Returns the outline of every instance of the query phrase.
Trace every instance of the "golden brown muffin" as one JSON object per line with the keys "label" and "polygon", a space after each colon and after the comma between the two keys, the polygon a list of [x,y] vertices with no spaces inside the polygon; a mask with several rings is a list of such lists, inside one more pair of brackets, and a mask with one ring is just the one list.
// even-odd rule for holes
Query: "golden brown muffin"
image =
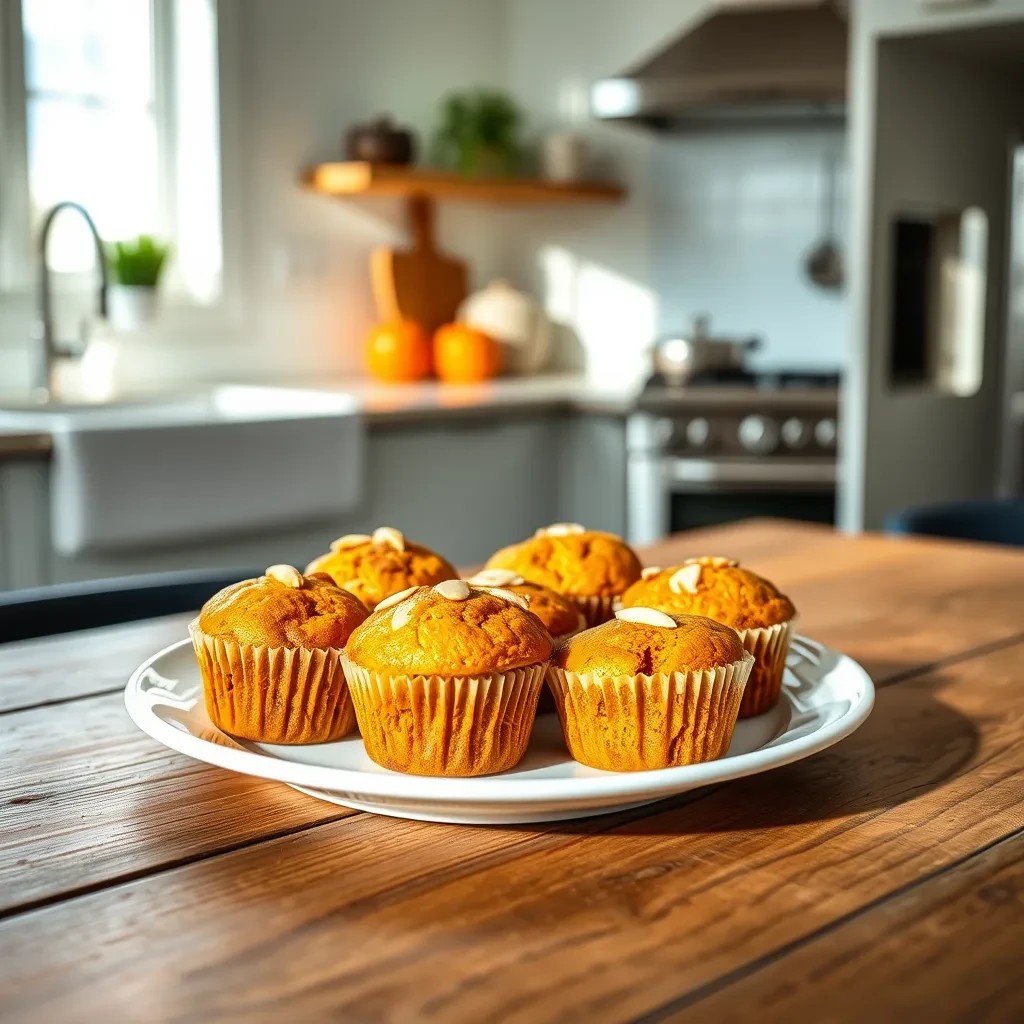
{"label": "golden brown muffin", "polygon": [[577,673],[598,673],[604,676],[623,676],[669,674],[677,672],[700,672],[743,659],[743,646],[736,630],[703,616],[691,615],[670,616],[675,628],[651,625],[643,621],[632,621],[620,615],[602,625],[585,631],[559,646],[552,659],[552,664]]}
{"label": "golden brown muffin", "polygon": [[586,623],[575,602],[563,595],[539,584],[528,581],[511,570],[494,568],[482,570],[468,580],[471,586],[480,589],[500,588],[520,595],[528,600],[528,610],[539,618],[553,639],[557,640],[565,636],[579,631]]}
{"label": "golden brown muffin", "polygon": [[623,607],[639,605],[658,608],[669,613],[704,615],[738,629],[759,628],[791,620],[795,614],[793,603],[770,582],[739,565],[736,561],[718,556],[689,559],[680,565],[651,573],[645,572],[643,577],[628,588],[621,598]]}
{"label": "golden brown muffin", "polygon": [[792,602],[770,582],[742,567],[734,560],[719,556],[687,559],[683,564],[654,572],[645,571],[643,578],[628,589],[622,597],[623,607],[639,606],[654,607],[670,614],[695,614],[708,616],[738,630],[746,648],[755,656],[755,664],[747,684],[740,717],[748,717],[768,711],[779,699],[791,635],[791,625],[796,613]]}
{"label": "golden brown muffin", "polygon": [[406,540],[402,532],[390,527],[380,527],[372,535],[356,534],[343,536],[332,542],[330,552],[313,560],[307,568],[307,573],[325,572],[340,586],[354,594],[371,610],[385,598],[412,586],[431,585],[456,576],[456,571],[444,558],[427,548]]}
{"label": "golden brown muffin", "polygon": [[635,553],[621,538],[609,533],[587,530],[579,524],[556,524],[537,531],[534,537],[497,551],[487,562],[487,567],[508,569],[531,581],[573,598],[591,626],[611,618],[614,600],[641,576],[641,565]]}
{"label": "golden brown muffin", "polygon": [[262,577],[233,584],[211,597],[189,628],[203,680],[207,713],[214,724],[230,734],[252,740],[275,743],[314,743],[337,739],[354,729],[355,717],[339,658],[351,632],[367,618],[367,610],[357,598],[337,586],[325,575],[304,576],[289,565],[272,565]]}
{"label": "golden brown muffin", "polygon": [[735,630],[702,616],[670,616],[655,609],[636,607],[618,611],[613,620],[566,639],[556,650],[548,674],[567,745],[574,759],[589,766],[614,771],[658,769],[712,760],[727,753],[753,658],[744,648]]}
{"label": "golden brown muffin", "polygon": [[[358,598],[336,585],[327,574],[317,573],[303,577],[290,567],[274,566],[263,577],[239,582],[222,590],[209,599],[200,611],[197,625],[206,635],[244,645],[270,647],[299,647],[308,649],[343,648],[353,630],[367,618],[368,611]],[[282,582],[281,575],[288,579],[300,579],[298,585]]]}
{"label": "golden brown muffin", "polygon": [[[527,581],[511,570],[492,568],[482,570],[468,581],[473,586],[484,589],[498,587],[520,595],[528,601],[528,610],[539,618],[555,642],[586,627],[585,616],[573,600],[546,587]],[[537,714],[555,712],[554,698],[549,687],[545,686],[541,692],[538,703]]]}
{"label": "golden brown muffin", "polygon": [[521,596],[497,589],[479,590],[456,578],[431,587],[416,587],[385,600],[351,636],[343,658],[359,725],[369,757],[388,769],[422,775],[470,776],[503,771],[517,764],[525,752],[553,643],[538,618],[528,612]]}

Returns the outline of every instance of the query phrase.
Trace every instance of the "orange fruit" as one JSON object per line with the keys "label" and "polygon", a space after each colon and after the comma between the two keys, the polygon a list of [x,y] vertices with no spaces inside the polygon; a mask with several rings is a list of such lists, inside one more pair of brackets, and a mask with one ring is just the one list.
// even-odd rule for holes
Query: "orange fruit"
{"label": "orange fruit", "polygon": [[428,336],[419,324],[409,320],[381,322],[372,328],[368,336],[366,346],[366,365],[371,375],[380,381],[391,382],[416,381],[428,376],[431,368],[431,350]]}
{"label": "orange fruit", "polygon": [[454,383],[464,383],[484,381],[497,375],[501,368],[501,349],[496,341],[483,332],[464,323],[451,323],[441,327],[434,334],[433,351],[435,371],[441,380]]}

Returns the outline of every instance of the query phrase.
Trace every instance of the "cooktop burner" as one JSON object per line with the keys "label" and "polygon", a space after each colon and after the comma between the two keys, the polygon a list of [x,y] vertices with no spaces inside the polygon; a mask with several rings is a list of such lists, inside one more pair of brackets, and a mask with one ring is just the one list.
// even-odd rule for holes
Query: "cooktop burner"
{"label": "cooktop burner", "polygon": [[645,384],[644,390],[658,390],[681,391],[693,388],[710,387],[745,387],[776,390],[785,389],[834,389],[839,387],[841,380],[840,372],[788,370],[768,371],[757,371],[738,369],[724,370],[706,370],[698,372],[684,385],[670,384],[659,374],[652,375]]}

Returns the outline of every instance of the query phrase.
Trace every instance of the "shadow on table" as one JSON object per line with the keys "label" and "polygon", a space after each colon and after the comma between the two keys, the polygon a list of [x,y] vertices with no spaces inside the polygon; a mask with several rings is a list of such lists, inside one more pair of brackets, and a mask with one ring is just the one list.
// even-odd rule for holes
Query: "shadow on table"
{"label": "shadow on table", "polygon": [[927,684],[881,687],[871,716],[859,730],[835,746],[802,761],[753,776],[696,791],[641,809],[606,817],[540,827],[545,832],[621,831],[636,834],[694,833],[759,829],[836,819],[889,809],[918,797],[956,778],[972,763],[978,747],[979,733],[971,720],[933,696],[945,683],[941,671],[928,675]]}

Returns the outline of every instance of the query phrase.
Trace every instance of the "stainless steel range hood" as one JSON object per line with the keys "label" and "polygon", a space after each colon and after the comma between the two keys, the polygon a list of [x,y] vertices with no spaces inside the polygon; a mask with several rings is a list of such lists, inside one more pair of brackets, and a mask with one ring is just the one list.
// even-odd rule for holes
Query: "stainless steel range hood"
{"label": "stainless steel range hood", "polygon": [[719,3],[681,38],[626,75],[597,82],[591,90],[592,113],[600,119],[633,121],[660,130],[691,130],[703,127],[792,125],[841,122],[845,116],[847,64],[847,22],[841,5],[820,0],[748,0],[744,3]]}

